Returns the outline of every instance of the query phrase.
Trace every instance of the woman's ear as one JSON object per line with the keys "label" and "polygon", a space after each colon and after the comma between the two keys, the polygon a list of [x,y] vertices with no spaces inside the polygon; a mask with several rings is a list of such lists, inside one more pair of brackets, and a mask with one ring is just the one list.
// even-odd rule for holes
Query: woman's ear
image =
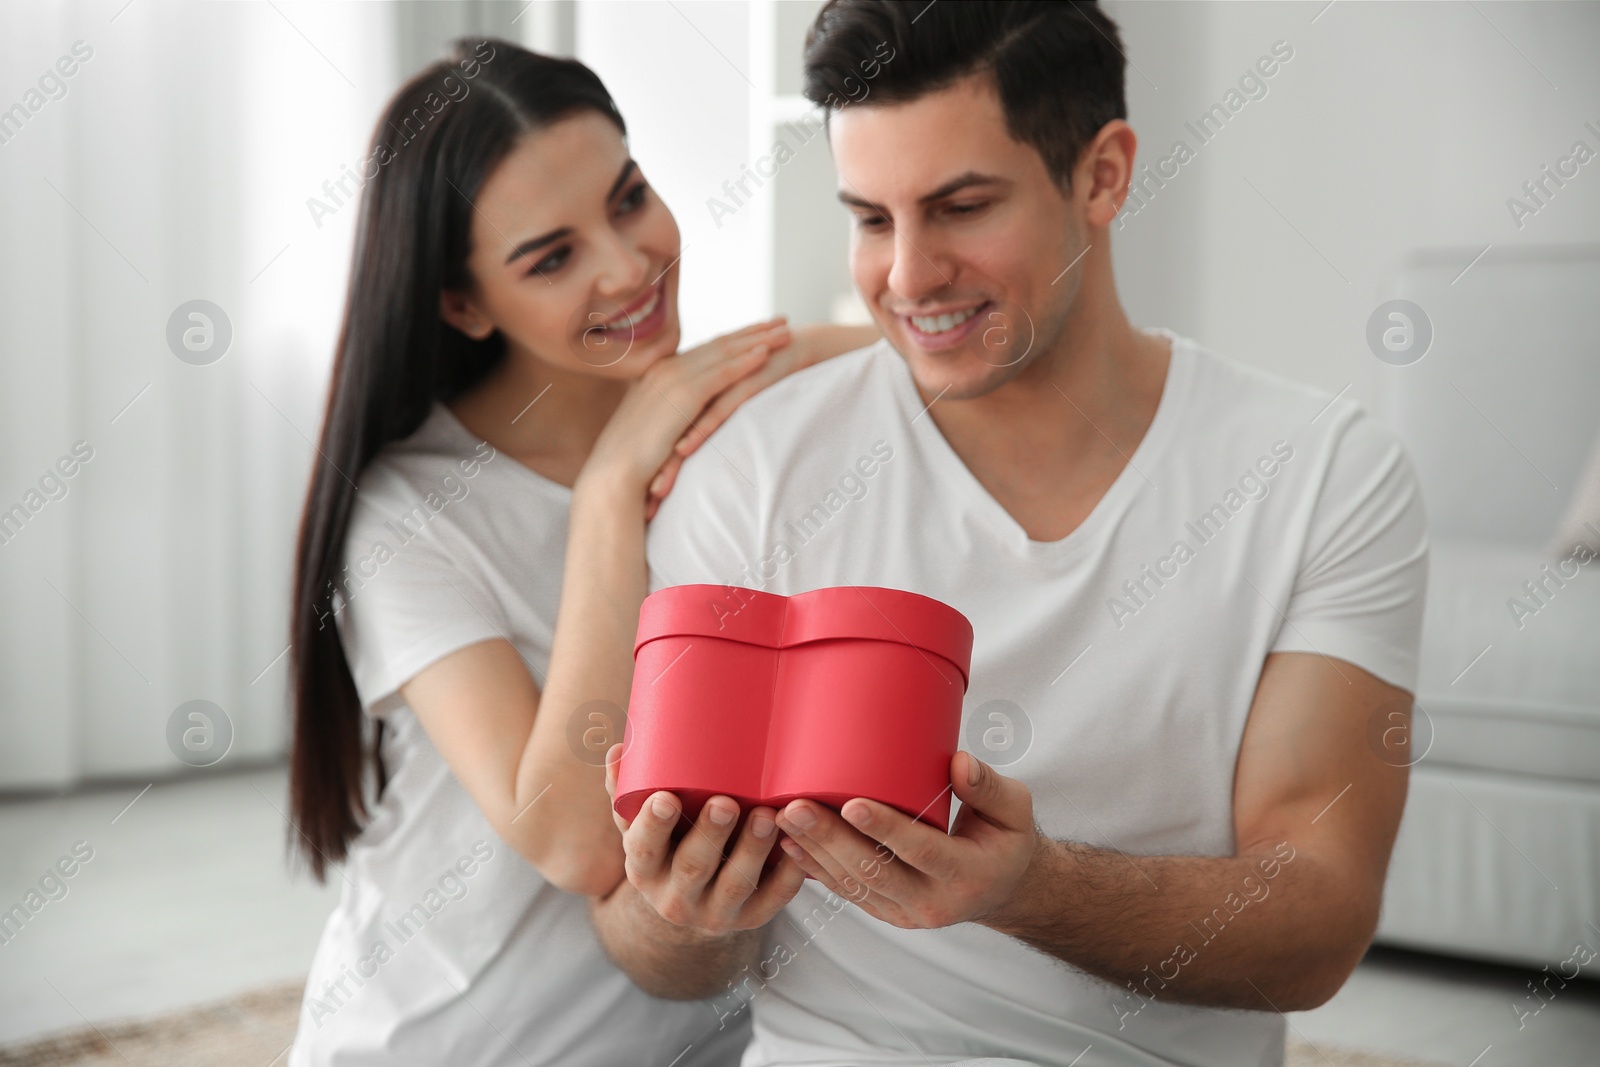
{"label": "woman's ear", "polygon": [[493,333],[495,326],[478,308],[471,298],[458,291],[449,289],[442,291],[440,298],[440,315],[443,320],[473,340],[483,341]]}

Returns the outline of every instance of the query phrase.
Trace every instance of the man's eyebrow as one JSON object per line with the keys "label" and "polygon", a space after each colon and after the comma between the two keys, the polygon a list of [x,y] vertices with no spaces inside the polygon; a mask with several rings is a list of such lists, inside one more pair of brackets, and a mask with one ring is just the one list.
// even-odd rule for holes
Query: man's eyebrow
{"label": "man's eyebrow", "polygon": [[[569,236],[573,232],[571,227],[563,227],[540,236],[523,242],[515,247],[506,260],[508,264],[544,246]],[[627,181],[637,169],[637,162],[629,158],[607,193],[606,198],[607,204],[612,201]]]}
{"label": "man's eyebrow", "polygon": [[[969,171],[949,181],[918,199],[919,204],[931,203],[973,186],[994,185],[1010,185],[1009,181],[999,176]],[[846,191],[841,190],[838,194],[839,200],[848,206],[868,210],[881,211],[878,205]]]}
{"label": "man's eyebrow", "polygon": [[845,190],[839,190],[837,195],[839,200],[847,206],[867,210],[882,211],[877,205]]}
{"label": "man's eyebrow", "polygon": [[1007,180],[999,176],[969,171],[945,183],[931,192],[919,198],[918,203],[927,204],[936,201],[973,186],[1010,184]]}

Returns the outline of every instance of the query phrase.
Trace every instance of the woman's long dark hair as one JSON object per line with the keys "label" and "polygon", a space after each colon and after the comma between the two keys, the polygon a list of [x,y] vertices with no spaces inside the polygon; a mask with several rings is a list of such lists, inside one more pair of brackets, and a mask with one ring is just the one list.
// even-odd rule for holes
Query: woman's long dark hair
{"label": "woman's long dark hair", "polygon": [[[467,264],[473,198],[519,137],[581,110],[596,110],[625,132],[624,122],[598,76],[577,61],[538,55],[501,40],[464,39],[455,43],[449,56],[415,76],[396,94],[377,125],[369,155],[359,168],[361,207],[349,285],[319,445],[297,539],[291,610],[291,672],[294,725],[290,783],[295,845],[319,882],[330,865],[342,861],[366,819],[369,770],[380,794],[387,779],[377,743],[369,745],[360,701],[334,622],[345,591],[340,583],[344,545],[361,473],[382,448],[417,431],[436,400],[447,401],[480,380],[504,358],[504,340],[498,333],[474,342],[442,321],[438,308],[443,290],[473,290]],[[344,192],[353,196],[358,174],[346,174]]]}

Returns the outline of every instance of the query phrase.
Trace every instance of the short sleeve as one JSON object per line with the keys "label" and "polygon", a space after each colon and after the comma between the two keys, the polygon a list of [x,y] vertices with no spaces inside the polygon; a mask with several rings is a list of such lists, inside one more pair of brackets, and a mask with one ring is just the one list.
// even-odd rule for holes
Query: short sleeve
{"label": "short sleeve", "polygon": [[430,527],[414,533],[409,528],[387,519],[379,507],[364,499],[359,501],[345,542],[344,567],[349,595],[335,617],[361,702],[368,711],[380,715],[393,708],[399,688],[430,664],[470,644],[507,636],[511,630],[503,608],[469,560],[458,559]]}
{"label": "short sleeve", "polygon": [[1297,575],[1273,652],[1310,652],[1343,659],[1395,686],[1415,693],[1427,574],[1428,543],[1424,508],[1416,475],[1397,437],[1353,404],[1338,410],[1330,454],[1312,510]]}

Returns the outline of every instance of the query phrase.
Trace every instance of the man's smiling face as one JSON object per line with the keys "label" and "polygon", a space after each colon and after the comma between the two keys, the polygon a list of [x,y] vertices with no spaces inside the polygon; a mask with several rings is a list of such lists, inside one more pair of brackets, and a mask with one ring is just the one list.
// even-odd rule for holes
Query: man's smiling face
{"label": "man's smiling face", "polygon": [[975,75],[905,103],[848,106],[831,116],[830,138],[840,179],[840,197],[853,213],[851,268],[855,283],[887,338],[904,356],[923,395],[960,399],[982,396],[1004,385],[1058,343],[1079,286],[1082,270],[1065,270],[1084,249],[1083,203],[1054,183],[1038,151],[1008,135],[1003,108],[989,76]]}

